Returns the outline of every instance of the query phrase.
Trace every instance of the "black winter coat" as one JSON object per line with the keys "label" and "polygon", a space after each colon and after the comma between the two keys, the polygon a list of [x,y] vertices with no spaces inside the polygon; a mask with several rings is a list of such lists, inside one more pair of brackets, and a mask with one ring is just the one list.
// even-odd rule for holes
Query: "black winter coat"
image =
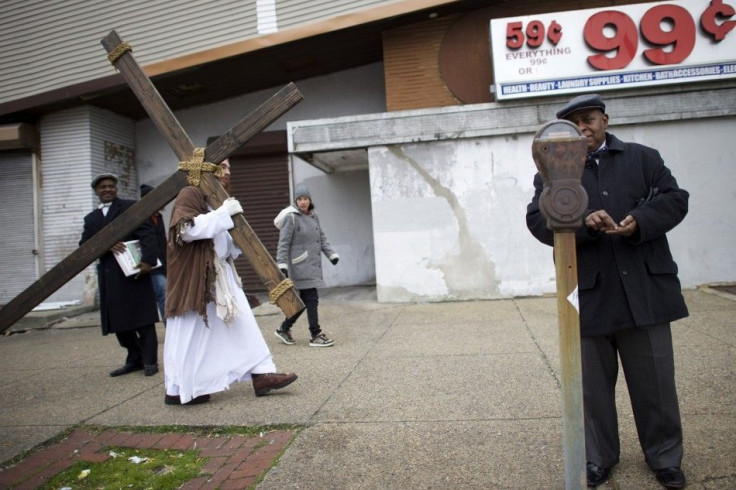
{"label": "black winter coat", "polygon": [[[603,208],[617,223],[630,214],[637,220],[638,230],[630,237],[613,236],[591,230],[583,226],[576,231],[578,277],[581,334],[585,336],[607,334],[623,329],[669,322],[688,316],[677,273],[678,269],[670,251],[666,234],[683,220],[688,210],[689,192],[679,188],[675,179],[656,150],[636,143],[626,143],[607,133],[607,151],[602,154],[597,168],[585,168],[581,181],[589,200],[587,214]],[[545,244],[553,245],[554,237],[539,209],[539,198],[544,185],[538,173],[534,178],[535,194],[527,209],[527,227],[536,238]],[[650,201],[637,205],[637,201],[648,196],[654,188],[658,192]]]}
{"label": "black winter coat", "polygon": [[151,223],[155,231],[158,252],[157,254],[157,258],[161,263],[162,265],[156,268],[151,271],[152,274],[166,274],[166,262],[167,240],[166,229],[162,215],[160,212],[156,212],[151,218]]}
{"label": "black winter coat", "polygon": [[[158,322],[158,312],[150,275],[142,275],[136,280],[133,275],[126,278],[112,252],[108,251],[100,257],[97,267],[100,298],[101,326],[103,335],[135,329]],[[85,216],[82,237],[79,243],[81,245],[136,202],[132,200],[116,199],[112,203],[106,217],[99,208]],[[155,231],[150,219],[146,221],[121,241],[126,241],[138,239],[141,243],[142,261],[152,265],[156,264],[157,250]]]}

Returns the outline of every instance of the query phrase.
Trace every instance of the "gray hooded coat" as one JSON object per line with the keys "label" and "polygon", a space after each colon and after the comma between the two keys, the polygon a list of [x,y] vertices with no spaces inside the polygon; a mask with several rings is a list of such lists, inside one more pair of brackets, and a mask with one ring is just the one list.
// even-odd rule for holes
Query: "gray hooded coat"
{"label": "gray hooded coat", "polygon": [[289,277],[294,283],[295,289],[306,289],[324,287],[321,253],[325,254],[329,260],[339,259],[339,255],[333,250],[321,228],[318,216],[313,209],[309,214],[305,214],[295,207],[291,207],[283,218],[278,244],[276,261],[279,268],[288,270]]}

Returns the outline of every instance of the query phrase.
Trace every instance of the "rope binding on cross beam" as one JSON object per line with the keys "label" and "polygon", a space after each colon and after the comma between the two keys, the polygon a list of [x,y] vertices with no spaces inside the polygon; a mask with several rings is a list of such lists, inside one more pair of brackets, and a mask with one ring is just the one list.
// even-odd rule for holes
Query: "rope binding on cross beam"
{"label": "rope binding on cross beam", "polygon": [[218,179],[222,174],[222,168],[218,165],[204,161],[205,148],[195,148],[192,156],[190,160],[180,161],[178,166],[178,170],[183,170],[188,172],[187,179],[189,185],[195,186],[199,186],[202,172],[212,172]]}
{"label": "rope binding on cross beam", "polygon": [[110,62],[114,65],[119,58],[126,52],[132,52],[132,47],[129,43],[123,42],[116,46],[113,50],[109,52],[107,56]]}
{"label": "rope binding on cross beam", "polygon": [[279,298],[287,291],[294,286],[293,282],[288,278],[286,278],[277,285],[274,289],[269,292],[269,300],[271,304],[276,304]]}

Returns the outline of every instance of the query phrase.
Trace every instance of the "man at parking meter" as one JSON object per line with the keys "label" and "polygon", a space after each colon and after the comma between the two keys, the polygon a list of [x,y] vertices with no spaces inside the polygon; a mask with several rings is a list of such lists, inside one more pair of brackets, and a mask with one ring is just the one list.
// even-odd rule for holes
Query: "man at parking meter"
{"label": "man at parking meter", "polygon": [[[646,461],[660,483],[667,488],[682,488],[686,484],[681,465],[683,453],[682,430],[675,384],[673,351],[670,323],[688,315],[666,234],[683,220],[688,210],[689,193],[680,188],[657,150],[635,143],[624,142],[607,132],[609,118],[605,111],[605,103],[599,95],[583,95],[573,99],[556,113],[557,118],[571,121],[587,139],[588,153],[581,181],[588,197],[588,205],[583,217],[583,226],[575,231],[578,274],[587,484],[592,487],[603,483],[619,460],[620,452],[615,394],[619,357],[625,374],[639,439]],[[528,230],[542,243],[554,245],[554,235],[540,209],[543,181],[538,173],[534,179],[535,192],[526,214]]]}

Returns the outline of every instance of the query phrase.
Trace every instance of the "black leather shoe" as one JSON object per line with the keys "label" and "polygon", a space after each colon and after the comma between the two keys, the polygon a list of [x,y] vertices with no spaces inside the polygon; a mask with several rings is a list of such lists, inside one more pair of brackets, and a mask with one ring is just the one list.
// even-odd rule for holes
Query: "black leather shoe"
{"label": "black leather shoe", "polygon": [[144,375],[147,376],[152,376],[158,373],[159,369],[158,364],[153,364],[155,365],[145,365],[144,368]]}
{"label": "black leather shoe", "polygon": [[669,468],[654,470],[657,479],[665,488],[672,489],[679,489],[684,488],[686,481],[684,474],[678,466]]}
{"label": "black leather shoe", "polygon": [[143,370],[144,368],[142,364],[126,364],[121,367],[110,372],[109,374],[111,377],[115,377],[128,374],[135,371]]}
{"label": "black leather shoe", "polygon": [[202,395],[194,398],[186,403],[181,403],[181,400],[179,396],[174,396],[166,394],[165,397],[165,405],[194,405],[204,403],[210,401],[210,395],[208,394]]}
{"label": "black leather shoe", "polygon": [[592,463],[588,462],[586,464],[586,471],[587,487],[596,487],[606,481],[610,473],[611,468],[602,468]]}

